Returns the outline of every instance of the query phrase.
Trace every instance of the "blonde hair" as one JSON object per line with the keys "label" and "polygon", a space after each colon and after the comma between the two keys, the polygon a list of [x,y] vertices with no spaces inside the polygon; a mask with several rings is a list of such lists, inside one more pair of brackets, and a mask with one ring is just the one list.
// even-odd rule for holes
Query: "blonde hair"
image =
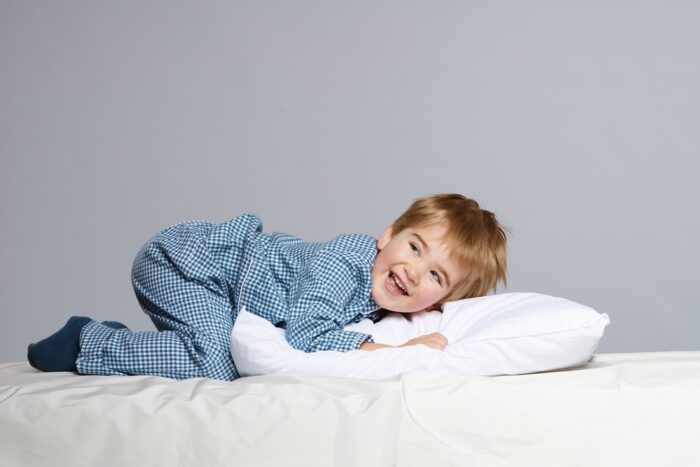
{"label": "blonde hair", "polygon": [[437,225],[445,226],[446,232],[443,240],[447,246],[451,260],[467,272],[466,276],[442,302],[486,295],[490,291],[495,289],[499,281],[506,285],[506,234],[493,213],[480,208],[476,201],[459,194],[439,194],[416,199],[411,205],[393,224],[393,235],[407,228],[426,227]]}

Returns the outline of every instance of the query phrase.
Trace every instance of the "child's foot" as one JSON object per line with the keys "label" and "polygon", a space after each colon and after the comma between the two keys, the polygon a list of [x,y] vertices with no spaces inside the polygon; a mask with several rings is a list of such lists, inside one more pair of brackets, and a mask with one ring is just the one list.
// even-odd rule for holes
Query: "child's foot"
{"label": "child's foot", "polygon": [[111,328],[116,329],[127,329],[129,328],[125,325],[119,322],[115,321],[104,321],[100,324],[102,324]]}
{"label": "child's foot", "polygon": [[27,358],[31,366],[35,368],[46,372],[63,371],[77,371],[75,363],[80,351],[80,346],[79,342],[81,330],[84,326],[92,321],[91,318],[72,316],[62,328],[52,335],[38,342],[29,344]]}

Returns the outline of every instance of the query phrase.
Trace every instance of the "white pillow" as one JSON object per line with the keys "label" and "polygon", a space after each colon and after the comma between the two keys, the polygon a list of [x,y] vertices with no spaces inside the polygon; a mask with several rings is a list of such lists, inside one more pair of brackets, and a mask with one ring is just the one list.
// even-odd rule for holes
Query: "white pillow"
{"label": "white pillow", "polygon": [[268,321],[242,309],[234,324],[231,339],[231,353],[241,376],[280,373],[382,379],[412,370],[444,368],[475,375],[519,374],[550,370],[580,365],[590,360],[609,321],[609,317],[583,305],[565,299],[532,293],[508,293],[445,303],[442,313],[434,311],[409,314],[391,313],[376,324],[367,319],[344,329],[372,334],[376,343],[399,345],[419,335],[440,331],[447,337],[449,345],[442,351],[423,346],[393,347],[368,352],[359,350],[347,352],[326,351],[307,353],[291,348],[284,337],[284,330],[276,328]]}

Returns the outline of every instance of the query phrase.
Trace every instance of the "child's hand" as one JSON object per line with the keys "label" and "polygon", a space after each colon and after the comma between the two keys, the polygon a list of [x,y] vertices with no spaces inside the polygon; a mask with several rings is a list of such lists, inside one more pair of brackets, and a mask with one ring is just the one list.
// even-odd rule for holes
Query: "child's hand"
{"label": "child's hand", "polygon": [[399,347],[422,344],[435,349],[442,350],[448,343],[447,338],[443,334],[436,332],[433,333],[419,336],[408,341]]}

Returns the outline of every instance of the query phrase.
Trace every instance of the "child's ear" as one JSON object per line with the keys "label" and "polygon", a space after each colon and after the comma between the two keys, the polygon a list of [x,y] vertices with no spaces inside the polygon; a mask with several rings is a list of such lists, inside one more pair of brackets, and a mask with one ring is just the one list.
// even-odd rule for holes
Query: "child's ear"
{"label": "child's ear", "polygon": [[384,248],[389,242],[393,236],[393,224],[389,225],[379,237],[377,241],[377,248],[380,250]]}

